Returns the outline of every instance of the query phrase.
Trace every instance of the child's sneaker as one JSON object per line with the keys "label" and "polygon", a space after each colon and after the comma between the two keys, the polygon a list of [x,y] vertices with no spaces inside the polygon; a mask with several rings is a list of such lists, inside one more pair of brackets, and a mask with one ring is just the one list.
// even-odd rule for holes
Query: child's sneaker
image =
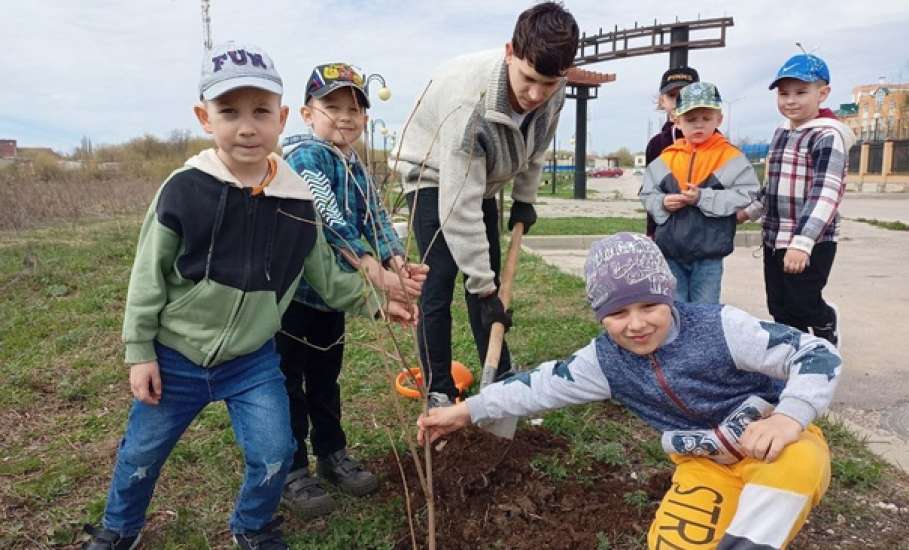
{"label": "child's sneaker", "polygon": [[234,541],[242,550],[289,550],[289,546],[285,542],[281,530],[278,528],[283,521],[282,517],[278,516],[268,524],[260,530],[234,534]]}
{"label": "child's sneaker", "polygon": [[82,545],[83,550],[134,550],[138,545],[141,538],[141,533],[131,536],[124,537],[117,533],[102,527],[97,527],[90,525],[84,525],[84,531],[91,536],[91,540]]}
{"label": "child's sneaker", "polygon": [[375,475],[365,469],[360,462],[348,455],[345,448],[325,456],[317,456],[317,471],[319,476],[337,485],[343,490],[357,496],[362,496],[370,493],[377,489],[378,481]]}
{"label": "child's sneaker", "polygon": [[827,305],[833,310],[833,320],[823,327],[810,327],[810,332],[815,336],[826,339],[839,349],[842,349],[842,333],[839,321],[839,310],[835,303],[827,302]]}
{"label": "child's sneaker", "polygon": [[335,502],[331,495],[327,493],[317,478],[313,477],[306,468],[300,468],[291,472],[286,479],[282,497],[283,502],[291,508],[309,518],[313,518],[329,514],[335,509]]}
{"label": "child's sneaker", "polygon": [[430,409],[438,407],[446,407],[454,405],[451,399],[446,393],[440,392],[429,392],[428,397],[428,408]]}
{"label": "child's sneaker", "polygon": [[840,313],[837,305],[829,301],[828,304],[832,309],[834,314],[833,328],[833,332],[834,344],[838,349],[842,349],[843,342],[842,329],[841,325],[839,322]]}

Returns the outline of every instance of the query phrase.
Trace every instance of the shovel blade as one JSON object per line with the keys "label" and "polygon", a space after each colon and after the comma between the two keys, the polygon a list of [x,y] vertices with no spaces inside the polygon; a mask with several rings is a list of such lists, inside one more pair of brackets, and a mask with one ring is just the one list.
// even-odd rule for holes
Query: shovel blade
{"label": "shovel blade", "polygon": [[513,439],[515,434],[518,418],[512,417],[484,422],[479,425],[480,428],[501,438],[509,439]]}

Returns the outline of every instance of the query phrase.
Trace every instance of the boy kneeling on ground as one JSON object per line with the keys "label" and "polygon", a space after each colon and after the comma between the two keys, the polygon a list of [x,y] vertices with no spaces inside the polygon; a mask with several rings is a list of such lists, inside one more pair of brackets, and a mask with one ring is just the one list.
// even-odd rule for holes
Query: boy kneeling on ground
{"label": "boy kneeling on ground", "polygon": [[676,466],[671,486],[657,511],[648,536],[649,548],[783,548],[794,538],[827,489],[830,478],[830,455],[821,430],[811,422],[829,406],[843,364],[837,351],[829,342],[780,324],[762,321],[728,305],[673,302],[676,281],[655,243],[641,234],[619,233],[593,244],[585,267],[588,299],[605,332],[567,359],[550,362],[486,387],[482,392],[453,407],[432,409],[419,419],[420,437],[434,440],[469,423],[532,414],[569,405],[607,399],[617,399],[661,433],[663,446]]}

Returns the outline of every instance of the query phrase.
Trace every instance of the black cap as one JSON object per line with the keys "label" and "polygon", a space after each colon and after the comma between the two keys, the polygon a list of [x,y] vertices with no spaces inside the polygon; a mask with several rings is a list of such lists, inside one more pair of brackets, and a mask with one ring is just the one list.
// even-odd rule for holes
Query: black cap
{"label": "black cap", "polygon": [[660,94],[664,94],[674,89],[680,88],[699,81],[699,76],[697,72],[694,68],[686,67],[668,69],[663,75],[660,84]]}

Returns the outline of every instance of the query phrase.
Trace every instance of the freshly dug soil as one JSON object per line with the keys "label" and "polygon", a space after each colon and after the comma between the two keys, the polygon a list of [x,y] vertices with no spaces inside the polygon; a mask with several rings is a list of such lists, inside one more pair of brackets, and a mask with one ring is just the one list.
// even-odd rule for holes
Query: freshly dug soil
{"label": "freshly dug soil", "polygon": [[[477,429],[469,429],[450,435],[441,450],[437,442],[433,455],[433,485],[436,497],[437,539],[439,549],[507,548],[512,549],[565,549],[596,548],[601,540],[608,539],[611,548],[621,548],[624,540],[633,548],[643,541],[656,508],[670,483],[670,473],[665,470],[633,479],[628,470],[597,463],[579,476],[574,471],[562,479],[553,479],[536,468],[533,460],[566,458],[569,449],[568,442],[539,427],[518,430],[514,441],[503,440]],[[412,459],[402,457],[415,515],[417,544],[425,543],[425,505]],[[379,469],[384,473],[383,489],[389,498],[401,496],[402,488],[397,462],[393,455],[386,458]],[[411,548],[410,534],[406,529],[399,534],[397,548]]]}

